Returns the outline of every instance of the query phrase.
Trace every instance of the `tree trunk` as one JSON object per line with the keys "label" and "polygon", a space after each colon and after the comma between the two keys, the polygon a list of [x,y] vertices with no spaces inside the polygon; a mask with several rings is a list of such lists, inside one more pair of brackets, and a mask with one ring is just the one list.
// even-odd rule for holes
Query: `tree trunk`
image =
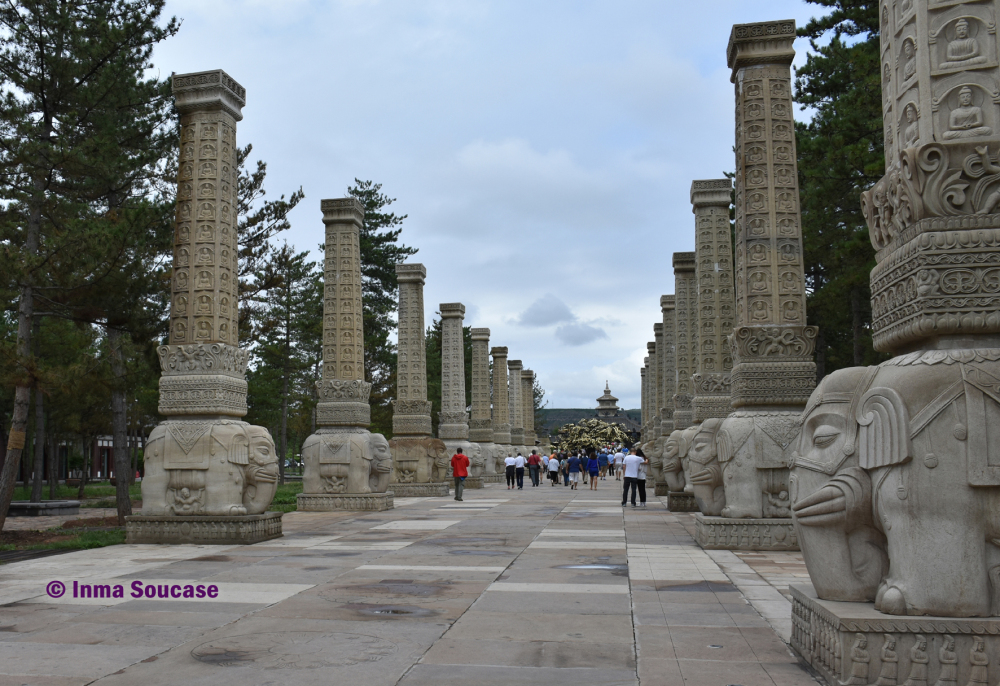
{"label": "tree trunk", "polygon": [[93,454],[94,446],[92,437],[87,437],[90,441],[85,442],[83,454],[83,468],[78,489],[77,499],[82,500],[85,494],[85,487]]}
{"label": "tree trunk", "polygon": [[35,395],[35,425],[34,448],[34,460],[30,501],[36,503],[41,501],[43,493],[44,464],[46,448],[45,423],[43,394],[36,384]]}
{"label": "tree trunk", "polygon": [[122,348],[122,336],[119,330],[111,326],[107,328],[111,364],[114,381],[111,395],[113,439],[113,458],[116,483],[116,502],[119,526],[125,526],[125,517],[132,514],[129,491],[130,483],[130,460],[127,441],[127,426],[125,380],[126,372]]}
{"label": "tree trunk", "polygon": [[51,416],[48,434],[49,436],[49,458],[48,462],[49,470],[49,477],[48,481],[49,489],[49,499],[57,499],[58,479],[58,448],[55,428],[51,423]]}
{"label": "tree trunk", "polygon": [[816,367],[817,385],[825,376],[825,364],[827,351],[825,341],[825,329],[820,326],[816,343]]}
{"label": "tree trunk", "polygon": [[285,484],[285,462],[287,454],[287,426],[289,382],[289,355],[290,353],[286,330],[286,340],[285,351],[286,351],[283,370],[280,441],[279,464],[279,484]]}
{"label": "tree trunk", "polygon": [[[29,277],[20,287],[17,339],[16,347],[20,374],[15,389],[13,421],[7,444],[7,450],[2,472],[0,472],[0,531],[2,531],[13,495],[17,474],[17,470],[22,458],[28,420],[31,388],[34,382],[34,362],[31,352],[31,332],[33,316],[33,285]],[[27,254],[34,255],[38,252],[41,221],[41,208],[39,202],[33,201],[27,224],[25,247]]]}
{"label": "tree trunk", "polygon": [[863,365],[864,359],[864,347],[862,338],[863,334],[864,322],[860,288],[854,287],[851,292],[852,331],[853,341],[853,361],[855,366],[859,366]]}

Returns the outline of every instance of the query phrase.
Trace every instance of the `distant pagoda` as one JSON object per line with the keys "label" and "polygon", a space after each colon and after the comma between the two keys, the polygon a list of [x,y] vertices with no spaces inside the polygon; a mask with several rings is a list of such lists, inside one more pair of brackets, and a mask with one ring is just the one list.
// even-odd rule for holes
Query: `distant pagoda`
{"label": "distant pagoda", "polygon": [[598,403],[597,412],[597,416],[602,419],[623,416],[621,410],[617,404],[618,398],[612,396],[610,390],[607,380],[603,396],[597,398]]}

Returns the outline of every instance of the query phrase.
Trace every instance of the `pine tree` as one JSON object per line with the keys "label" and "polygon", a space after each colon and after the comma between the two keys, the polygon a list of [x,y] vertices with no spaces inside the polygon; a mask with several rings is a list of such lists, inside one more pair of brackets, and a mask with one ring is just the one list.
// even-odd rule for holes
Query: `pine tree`
{"label": "pine tree", "polygon": [[128,259],[142,221],[132,221],[131,209],[142,215],[152,171],[162,160],[161,143],[171,136],[164,124],[168,108],[168,84],[145,76],[153,46],[178,31],[175,19],[161,25],[162,0],[23,0],[0,5],[0,30],[5,38],[0,50],[0,173],[4,177],[0,189],[0,239],[8,248],[0,259],[0,272],[10,280],[4,287],[18,291],[17,373],[11,436],[0,480],[0,529],[6,517],[27,424],[30,389],[37,381],[31,343],[32,321],[37,309],[79,316],[82,291],[109,288],[108,280]]}
{"label": "pine tree", "polygon": [[810,38],[811,51],[796,77],[796,101],[814,111],[810,122],[796,125],[809,322],[820,325],[820,340],[817,346],[818,377],[845,366],[871,364],[883,358],[872,349],[869,273],[874,266],[874,252],[860,205],[860,194],[884,174],[884,159],[879,47],[879,3],[869,0],[808,0],[833,10],[826,16],[811,20],[798,34]]}

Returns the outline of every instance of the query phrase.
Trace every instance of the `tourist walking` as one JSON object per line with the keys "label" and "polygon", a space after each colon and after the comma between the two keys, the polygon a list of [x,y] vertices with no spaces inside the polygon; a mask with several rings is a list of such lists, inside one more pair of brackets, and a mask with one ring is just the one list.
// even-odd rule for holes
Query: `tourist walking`
{"label": "tourist walking", "polygon": [[539,476],[541,461],[541,459],[536,450],[532,450],[530,455],[527,459],[530,479],[533,487],[536,487],[540,485]]}
{"label": "tourist walking", "polygon": [[591,452],[587,465],[587,470],[590,478],[591,490],[596,492],[598,479],[600,472],[600,465],[598,456],[595,453]]}
{"label": "tourist walking", "polygon": [[548,476],[552,487],[556,486],[559,480],[559,476],[560,462],[554,454],[549,458],[547,466]]}
{"label": "tourist walking", "polygon": [[568,461],[568,465],[569,481],[571,490],[577,490],[581,476],[581,461],[580,457],[576,455],[572,455]]}
{"label": "tourist walking", "polygon": [[463,449],[459,447],[456,451],[451,460],[452,469],[455,487],[455,501],[463,501],[464,480],[468,476],[469,458],[463,453]]}
{"label": "tourist walking", "polygon": [[515,468],[517,487],[519,490],[523,490],[523,483],[525,462],[525,458],[518,451],[515,461]]}
{"label": "tourist walking", "polygon": [[[635,455],[629,454],[624,456],[623,461],[623,467],[624,479],[622,499],[622,507],[625,507],[631,489],[631,501],[632,507],[636,507],[636,495],[639,484],[639,470],[640,466],[647,462],[641,450],[637,450]],[[645,493],[644,482],[643,484],[643,497]],[[643,499],[643,507],[645,507],[645,503]]]}
{"label": "tourist walking", "polygon": [[561,458],[560,462],[560,466],[563,477],[564,482],[564,486],[569,486],[569,471],[568,462],[569,458],[568,454],[564,453]]}
{"label": "tourist walking", "polygon": [[505,472],[508,490],[511,490],[515,484],[515,459],[513,455],[509,454],[505,459]]}
{"label": "tourist walking", "polygon": [[639,496],[640,507],[645,508],[646,506],[646,485],[648,460],[644,455],[640,448],[636,450],[636,455],[644,460],[639,466],[636,484]]}
{"label": "tourist walking", "polygon": [[609,457],[606,447],[597,455],[598,459],[600,475],[600,480],[605,480],[609,464]]}

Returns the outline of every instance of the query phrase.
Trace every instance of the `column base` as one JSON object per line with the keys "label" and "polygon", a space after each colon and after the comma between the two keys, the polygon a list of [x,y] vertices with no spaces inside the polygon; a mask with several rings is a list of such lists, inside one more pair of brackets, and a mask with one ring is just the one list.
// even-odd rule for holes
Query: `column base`
{"label": "column base", "polygon": [[[928,683],[927,676],[943,674],[940,652],[945,634],[955,640],[953,654],[959,658],[954,668],[958,684],[984,684],[996,682],[1000,669],[996,658],[1000,655],[1000,618],[969,618],[887,615],[875,610],[873,603],[825,601],[818,599],[811,584],[791,585],[792,603],[791,647],[832,686],[843,684],[879,684]],[[923,662],[914,664],[911,652],[920,636],[924,641]],[[972,658],[977,641],[982,641],[981,664],[974,664]],[[886,641],[895,643],[888,648],[897,661],[882,661]]]}
{"label": "column base", "polygon": [[393,490],[385,493],[359,494],[312,494],[300,493],[297,497],[297,511],[383,511],[393,509]]}
{"label": "column base", "polygon": [[665,496],[669,495],[669,485],[665,483],[659,482],[655,483],[653,491],[654,495],[658,497]]}
{"label": "column base", "polygon": [[483,481],[481,476],[477,477],[470,476],[465,478],[464,485],[464,489],[483,489]]}
{"label": "column base", "polygon": [[393,493],[395,497],[441,497],[449,495],[449,484],[445,482],[432,482],[428,483],[408,483],[404,484],[396,483],[391,483],[389,488]]}
{"label": "column base", "polygon": [[[671,492],[667,491],[667,510],[673,512],[698,512],[698,507],[693,494],[684,492]],[[658,490],[656,495],[660,495]],[[662,486],[666,487],[666,483]]]}
{"label": "column base", "polygon": [[695,517],[696,521],[696,542],[705,550],[799,551],[799,547],[791,518],[743,519],[707,516],[699,512]]}
{"label": "column base", "polygon": [[282,512],[268,512],[263,514],[234,516],[210,515],[201,516],[133,515],[126,518],[126,542],[130,544],[185,544],[248,545],[282,536]]}
{"label": "column base", "polygon": [[505,474],[487,474],[480,477],[482,483],[505,483]]}

